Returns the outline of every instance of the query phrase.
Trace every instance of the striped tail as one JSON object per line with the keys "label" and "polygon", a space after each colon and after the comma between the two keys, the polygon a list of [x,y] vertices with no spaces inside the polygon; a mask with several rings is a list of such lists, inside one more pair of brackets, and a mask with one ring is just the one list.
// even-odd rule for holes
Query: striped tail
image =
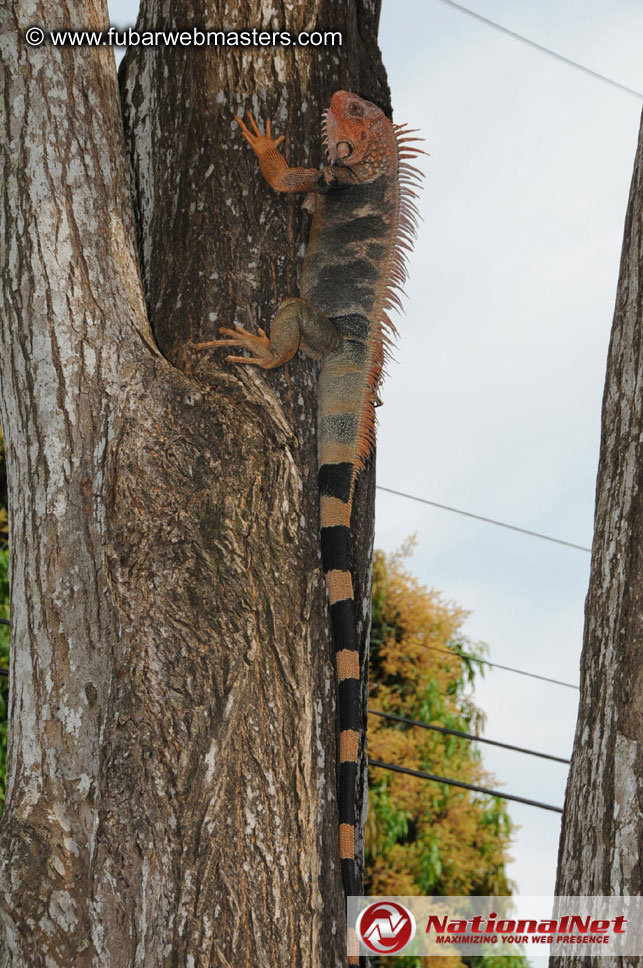
{"label": "striped tail", "polygon": [[[338,790],[340,859],[345,897],[358,894],[355,859],[356,791],[360,721],[360,673],[355,604],[349,557],[350,522],[355,465],[348,462],[321,465],[319,472],[322,562],[327,584],[336,655],[339,720],[339,767]],[[349,960],[349,964],[358,964],[354,954]]]}

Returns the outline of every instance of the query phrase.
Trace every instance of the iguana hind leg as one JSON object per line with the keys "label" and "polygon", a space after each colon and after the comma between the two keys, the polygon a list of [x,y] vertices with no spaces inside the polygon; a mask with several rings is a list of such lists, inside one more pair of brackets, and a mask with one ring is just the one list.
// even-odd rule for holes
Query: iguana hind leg
{"label": "iguana hind leg", "polygon": [[281,366],[293,357],[299,348],[315,359],[321,359],[326,352],[339,349],[343,339],[329,318],[312,304],[300,298],[290,297],[283,300],[271,325],[270,339],[261,328],[254,334],[238,326],[234,328],[221,328],[219,332],[230,338],[195,344],[195,350],[225,347],[242,347],[250,352],[253,356],[227,356],[225,362],[257,365],[267,370]]}
{"label": "iguana hind leg", "polygon": [[230,356],[226,357],[226,362],[240,362],[248,364],[254,364],[264,367],[281,365],[277,362],[272,362],[273,358],[269,339],[261,327],[255,334],[239,326],[232,328],[221,327],[219,333],[231,337],[227,339],[218,339],[195,344],[195,349],[199,351],[212,348],[230,347],[237,346],[244,348],[255,355],[250,357],[240,357]]}

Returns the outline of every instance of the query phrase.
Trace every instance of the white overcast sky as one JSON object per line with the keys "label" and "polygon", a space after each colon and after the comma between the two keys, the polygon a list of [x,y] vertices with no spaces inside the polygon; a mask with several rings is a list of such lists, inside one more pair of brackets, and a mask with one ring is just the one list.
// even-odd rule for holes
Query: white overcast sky
{"label": "white overcast sky", "polygon": [[[642,102],[483,25],[436,0],[384,0],[380,35],[397,121],[409,121],[425,135],[430,156],[423,164],[428,176],[420,207],[424,220],[411,266],[406,316],[399,321],[398,363],[391,366],[379,412],[378,483],[585,545],[591,544],[603,382],[625,214]],[[590,555],[510,532],[379,492],[377,507],[377,546],[392,551],[413,531],[419,542],[408,567],[424,582],[471,612],[466,634],[488,643],[493,660],[577,683]],[[471,9],[643,92],[643,7],[638,0],[469,0]],[[476,700],[486,712],[488,737],[565,756],[571,752],[578,693],[500,671],[490,671],[476,690]],[[524,896],[553,893],[560,822],[556,814],[513,803],[510,814],[519,825],[509,872]],[[562,806],[566,767],[484,747],[484,762],[508,792]],[[136,0],[111,0],[111,21],[120,26],[135,22]]]}
{"label": "white overcast sky", "polygon": [[[429,151],[419,242],[412,265],[407,315],[400,323],[399,361],[383,391],[378,457],[378,483],[585,545],[591,544],[602,391],[627,200],[641,112],[641,102],[461,14],[437,0],[385,3],[379,34],[398,118],[423,128]],[[380,493],[377,509],[377,542],[390,550],[402,536],[416,530],[419,544],[409,566],[420,579],[471,611],[466,630],[473,639],[487,641],[495,661],[577,683],[590,555]],[[473,10],[643,92],[643,6],[633,0],[471,0]],[[488,737],[564,756],[571,752],[576,716],[577,692],[494,670],[476,690],[476,699],[486,713]],[[509,871],[524,895],[553,894],[560,824],[559,815],[512,803],[510,813],[520,826]],[[484,747],[484,761],[508,792],[562,806],[566,766]]]}

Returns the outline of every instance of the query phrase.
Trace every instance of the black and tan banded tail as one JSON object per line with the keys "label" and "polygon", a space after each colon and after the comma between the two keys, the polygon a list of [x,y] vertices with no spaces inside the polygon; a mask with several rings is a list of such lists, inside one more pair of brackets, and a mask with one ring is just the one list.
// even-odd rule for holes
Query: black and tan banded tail
{"label": "black and tan banded tail", "polygon": [[349,531],[355,466],[347,462],[334,464],[322,464],[319,471],[322,562],[328,589],[331,620],[336,651],[339,719],[339,824],[340,856],[344,889],[347,896],[358,894],[355,867],[355,803],[360,725],[360,661],[356,630],[356,618],[354,594],[349,559],[350,535]]}
{"label": "black and tan banded tail", "polygon": [[[406,277],[406,258],[415,234],[415,191],[422,174],[407,162],[420,152],[411,131],[404,126],[393,127],[398,157],[396,175],[351,189],[335,213],[327,199],[324,226],[309,262],[306,297],[316,304],[323,284],[335,284],[337,293],[346,288],[345,308],[327,296],[326,310],[343,339],[341,349],[327,354],[322,361],[319,384],[319,413],[318,434],[320,510],[322,562],[327,585],[336,655],[339,722],[339,771],[338,781],[339,839],[342,880],[346,897],[359,895],[355,856],[356,824],[356,793],[361,724],[360,656],[357,637],[355,600],[350,563],[351,536],[350,523],[356,481],[374,447],[377,390],[395,330],[387,312],[401,305],[398,293]],[[359,964],[357,939],[354,929],[349,929],[349,965]],[[359,300],[351,294],[359,288]]]}

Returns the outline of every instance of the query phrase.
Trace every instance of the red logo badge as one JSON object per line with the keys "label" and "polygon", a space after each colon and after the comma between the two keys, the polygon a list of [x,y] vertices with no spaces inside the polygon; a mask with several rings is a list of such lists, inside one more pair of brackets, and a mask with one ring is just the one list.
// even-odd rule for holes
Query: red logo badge
{"label": "red logo badge", "polygon": [[392,954],[400,951],[415,937],[416,927],[415,920],[411,912],[403,906],[394,902],[374,902],[361,912],[356,923],[356,932],[361,942],[372,951],[383,954]]}

